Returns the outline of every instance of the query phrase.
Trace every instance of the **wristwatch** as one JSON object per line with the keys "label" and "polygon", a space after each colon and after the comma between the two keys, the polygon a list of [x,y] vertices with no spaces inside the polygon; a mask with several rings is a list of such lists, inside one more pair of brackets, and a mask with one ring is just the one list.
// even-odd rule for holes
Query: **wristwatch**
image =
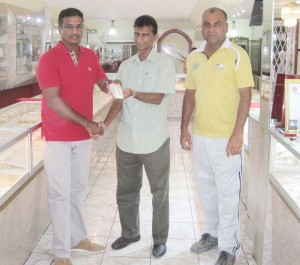
{"label": "wristwatch", "polygon": [[136,94],[136,91],[132,89],[131,88],[132,94],[131,96],[134,98]]}

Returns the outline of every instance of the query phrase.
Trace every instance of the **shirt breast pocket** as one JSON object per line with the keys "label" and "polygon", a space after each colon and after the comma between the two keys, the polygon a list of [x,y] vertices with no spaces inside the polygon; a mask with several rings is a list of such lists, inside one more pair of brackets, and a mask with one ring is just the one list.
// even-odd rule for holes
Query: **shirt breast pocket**
{"label": "shirt breast pocket", "polygon": [[154,73],[146,72],[143,77],[143,87],[144,91],[155,91],[156,86],[157,82],[157,79],[158,75]]}

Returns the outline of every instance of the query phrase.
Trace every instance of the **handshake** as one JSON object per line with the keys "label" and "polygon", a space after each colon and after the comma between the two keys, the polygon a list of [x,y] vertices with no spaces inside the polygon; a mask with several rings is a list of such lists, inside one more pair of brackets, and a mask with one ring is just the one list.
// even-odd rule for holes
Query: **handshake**
{"label": "handshake", "polygon": [[106,130],[106,125],[101,121],[97,123],[97,122],[92,121],[88,121],[85,127],[86,129],[89,133],[92,138],[96,140],[100,138],[104,133],[105,128]]}
{"label": "handshake", "polygon": [[[109,95],[110,94],[114,97],[115,101],[115,105],[112,105],[117,109],[113,111],[112,110],[113,115],[117,115],[117,114],[121,109],[121,107],[117,107],[117,106],[121,106],[123,100],[124,100],[130,97],[134,97],[135,93],[136,93],[133,89],[129,88],[123,89],[121,85],[121,81],[116,80],[115,81],[109,84],[107,83],[109,91]],[[87,121],[84,125],[85,128],[93,139],[98,139],[103,135],[106,128],[106,124],[102,121],[98,122],[99,123],[92,121]]]}

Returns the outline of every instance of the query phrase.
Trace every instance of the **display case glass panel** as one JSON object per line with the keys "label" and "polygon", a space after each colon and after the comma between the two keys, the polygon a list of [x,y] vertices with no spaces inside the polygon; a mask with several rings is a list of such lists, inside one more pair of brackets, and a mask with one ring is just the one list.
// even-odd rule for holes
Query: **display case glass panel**
{"label": "display case glass panel", "polygon": [[300,216],[300,142],[288,138],[278,134],[277,132],[273,131],[271,138],[271,150],[273,151],[270,155],[270,169],[271,181],[276,188],[281,194],[284,200],[288,202],[293,211]]}
{"label": "display case glass panel", "polygon": [[6,53],[7,47],[7,20],[5,16],[1,16],[0,14],[0,80],[4,78],[5,78],[7,71],[7,51]]}
{"label": "display case glass panel", "polygon": [[287,27],[282,19],[276,19],[280,17],[280,11],[282,7],[282,1],[274,1],[275,19],[273,20],[271,33],[268,40],[272,40],[272,53],[269,55],[271,59],[269,95],[270,102],[269,107],[269,114],[270,118],[269,122],[270,134],[270,146],[269,171],[270,181],[274,189],[278,194],[286,205],[294,214],[300,218],[300,143],[296,139],[295,131],[299,113],[299,75],[296,71],[297,67],[297,61],[295,60],[297,53],[298,27]]}
{"label": "display case glass panel", "polygon": [[[40,169],[43,163],[43,154],[41,134],[41,98],[37,97],[35,98],[27,99],[2,109],[0,109],[0,206],[6,201],[36,172]],[[94,115],[100,112],[113,101],[113,97],[100,91],[99,87],[95,85],[94,98]]]}
{"label": "display case glass panel", "polygon": [[37,101],[38,102],[20,102],[3,109],[0,112],[0,127],[13,128],[29,128],[37,124],[41,121],[41,102]]}
{"label": "display case glass panel", "polygon": [[41,124],[37,124],[36,126],[26,129],[10,129],[0,128],[0,137],[1,141],[0,146],[0,206],[26,182],[42,165],[42,143],[40,133],[40,128]]}
{"label": "display case glass panel", "polygon": [[41,100],[37,98],[36,98],[30,100],[39,100],[40,101],[23,101],[2,109],[0,111],[0,205],[3,203],[25,183],[42,165],[43,160],[42,155],[41,126]]}
{"label": "display case glass panel", "polygon": [[38,129],[36,129],[31,133],[31,137],[32,155],[32,167],[35,168],[40,165],[41,165],[43,158],[43,151],[41,135],[41,129],[39,125],[38,124]]}
{"label": "display case glass panel", "polygon": [[2,140],[0,146],[0,198],[4,196],[18,181],[30,172],[28,152],[29,147],[28,134],[25,130],[6,130],[0,129],[0,139],[7,139],[5,142]]}

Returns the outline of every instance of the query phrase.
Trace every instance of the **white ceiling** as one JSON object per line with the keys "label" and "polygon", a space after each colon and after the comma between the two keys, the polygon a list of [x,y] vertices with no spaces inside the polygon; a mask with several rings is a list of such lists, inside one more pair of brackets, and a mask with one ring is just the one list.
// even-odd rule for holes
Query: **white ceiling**
{"label": "white ceiling", "polygon": [[[44,0],[45,3],[51,6],[61,9],[69,7],[74,7],[79,9],[84,13],[84,17],[90,19],[124,20],[132,20],[143,14],[149,14],[161,21],[183,21],[191,23],[195,25],[199,25],[201,21],[201,14],[207,9],[214,6],[224,9],[227,13],[230,19],[249,19],[251,15],[254,0],[88,0],[90,1],[82,0]],[[235,18],[231,16],[239,11],[241,15]],[[243,10],[245,10],[245,14],[241,12]]]}

